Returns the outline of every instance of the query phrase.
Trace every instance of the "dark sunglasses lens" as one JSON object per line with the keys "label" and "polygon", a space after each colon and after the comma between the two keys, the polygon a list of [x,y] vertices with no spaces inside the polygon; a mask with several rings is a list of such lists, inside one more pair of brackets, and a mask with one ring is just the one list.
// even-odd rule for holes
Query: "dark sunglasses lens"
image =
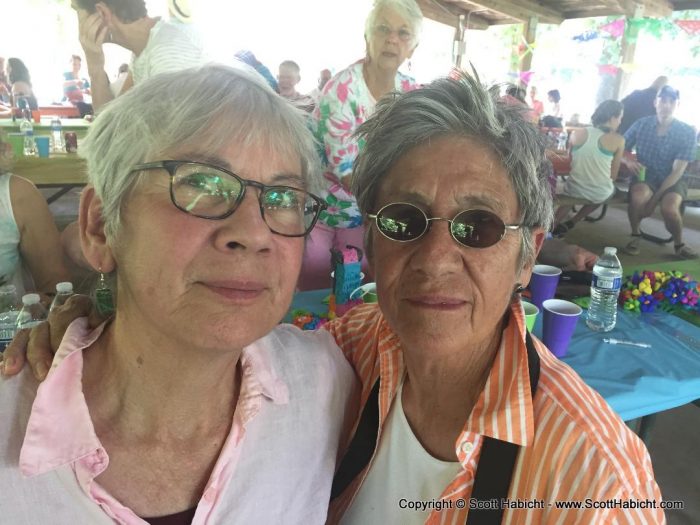
{"label": "dark sunglasses lens", "polygon": [[426,231],[427,223],[425,216],[421,210],[413,205],[399,203],[389,205],[384,208],[378,213],[376,221],[378,229],[386,236],[391,239],[399,241],[410,241],[418,238]]}
{"label": "dark sunglasses lens", "polygon": [[470,247],[481,248],[485,248],[493,245],[500,241],[505,231],[505,226],[502,220],[496,215],[490,212],[482,210],[472,210],[459,213],[452,223],[452,233],[458,242]]}

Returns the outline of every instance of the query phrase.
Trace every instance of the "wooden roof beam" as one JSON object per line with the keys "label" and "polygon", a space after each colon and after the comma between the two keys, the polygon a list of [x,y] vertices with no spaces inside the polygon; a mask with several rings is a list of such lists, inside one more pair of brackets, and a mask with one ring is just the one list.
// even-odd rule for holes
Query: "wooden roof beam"
{"label": "wooden roof beam", "polygon": [[425,17],[457,29],[459,22],[459,16],[463,15],[470,20],[467,29],[475,29],[484,30],[488,28],[490,24],[489,21],[473,13],[469,16],[469,12],[453,5],[445,5],[445,3],[437,0],[416,0],[424,16]]}
{"label": "wooden roof beam", "polygon": [[[469,0],[470,3],[480,6],[484,9],[497,12],[503,15],[514,19],[522,23],[533,17],[537,17],[540,23],[545,23],[560,24],[565,18],[561,12],[552,8],[543,6],[537,2],[532,0]],[[452,3],[460,4],[459,0],[448,0]]]}
{"label": "wooden roof beam", "polygon": [[624,14],[628,17],[632,18],[637,17],[651,17],[655,18],[670,17],[673,11],[673,5],[667,0],[620,0],[620,4],[624,10]]}
{"label": "wooden roof beam", "polygon": [[700,1],[696,0],[674,0],[673,3],[674,7],[673,7],[675,11],[683,10],[687,10],[700,9]]}

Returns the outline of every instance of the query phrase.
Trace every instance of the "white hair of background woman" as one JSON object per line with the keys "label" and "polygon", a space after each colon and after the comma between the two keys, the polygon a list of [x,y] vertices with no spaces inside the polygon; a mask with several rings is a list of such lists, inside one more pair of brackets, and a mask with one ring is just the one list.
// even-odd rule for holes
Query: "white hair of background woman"
{"label": "white hair of background woman", "polygon": [[413,35],[412,47],[414,47],[418,44],[423,18],[422,12],[415,0],[375,0],[372,9],[368,15],[365,24],[365,38],[369,39],[372,32],[377,24],[377,17],[381,10],[386,9],[393,9],[406,20],[410,27]]}

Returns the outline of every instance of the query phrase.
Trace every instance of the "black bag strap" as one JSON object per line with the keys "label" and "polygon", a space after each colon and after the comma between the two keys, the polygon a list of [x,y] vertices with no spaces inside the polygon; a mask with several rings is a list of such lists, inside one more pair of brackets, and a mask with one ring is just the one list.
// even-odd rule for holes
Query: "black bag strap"
{"label": "black bag strap", "polygon": [[[379,420],[379,404],[378,399],[380,380],[377,380],[364,407],[356,432],[334,477],[331,492],[331,501],[338,497],[362,471],[369,464],[377,444]],[[482,501],[499,500],[507,497],[519,446],[485,436],[471,497]],[[532,397],[534,398],[540,376],[540,360],[528,331],[526,337],[528,365]],[[482,509],[470,509],[467,520],[467,524],[501,524],[503,512],[499,505],[497,509],[490,510]]]}
{"label": "black bag strap", "polygon": [[[520,447],[512,443],[489,437],[484,437],[473,488],[470,499],[490,503],[497,502],[496,506],[488,505],[489,508],[479,508],[478,504],[468,512],[466,525],[497,525],[501,523],[504,511],[500,504],[502,499],[507,498],[515,463]],[[526,333],[526,343],[531,390],[531,394],[534,399],[540,373],[540,361],[529,333]]]}
{"label": "black bag strap", "polygon": [[363,410],[357,429],[334,477],[331,490],[331,501],[339,496],[347,487],[362,471],[369,463],[375,450],[378,435],[379,417],[379,396],[380,378],[374,385]]}

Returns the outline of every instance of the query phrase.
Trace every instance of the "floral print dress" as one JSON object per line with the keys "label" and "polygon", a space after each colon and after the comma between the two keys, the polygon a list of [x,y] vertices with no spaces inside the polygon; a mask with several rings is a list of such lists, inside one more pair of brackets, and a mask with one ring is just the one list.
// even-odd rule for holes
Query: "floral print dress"
{"label": "floral print dress", "polygon": [[[355,130],[374,112],[376,103],[363,77],[364,58],[334,76],[325,86],[318,104],[312,115],[313,124],[316,137],[323,149],[322,156],[325,166],[325,177],[328,183],[326,190],[321,195],[328,205],[328,209],[321,213],[320,220],[327,225],[334,228],[353,228],[361,225],[362,219],[354,196],[345,189],[340,182],[342,177],[351,174],[354,161],[363,144],[354,137]],[[413,79],[398,71],[395,82],[395,90],[401,92],[410,91],[418,87]]]}

